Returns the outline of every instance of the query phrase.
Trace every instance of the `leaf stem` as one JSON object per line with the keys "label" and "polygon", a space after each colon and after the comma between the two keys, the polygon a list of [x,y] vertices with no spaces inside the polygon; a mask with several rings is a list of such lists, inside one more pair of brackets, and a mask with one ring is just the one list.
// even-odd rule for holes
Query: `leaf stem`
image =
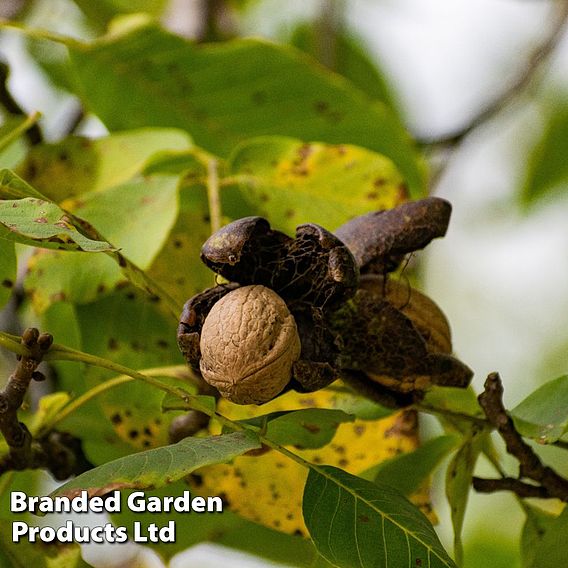
{"label": "leaf stem", "polygon": [[421,403],[419,403],[412,406],[418,410],[429,414],[445,416],[449,418],[464,420],[485,428],[492,428],[492,427],[488,420],[481,417],[444,408],[429,405]]}
{"label": "leaf stem", "polygon": [[37,111],[27,116],[25,120],[16,127],[0,140],[0,151],[2,151],[6,148],[13,142],[35,125],[41,117],[41,113]]}
{"label": "leaf stem", "polygon": [[[44,424],[43,430],[50,430],[57,424],[61,422],[70,415],[84,405],[101,394],[116,387],[136,379],[128,375],[120,375],[95,386],[67,404],[49,423]],[[141,372],[145,375],[158,377],[163,376],[176,377],[182,379],[180,371],[186,371],[186,368],[182,366],[169,366],[167,367],[159,367],[146,369]]]}
{"label": "leaf stem", "polygon": [[54,344],[48,353],[44,360],[62,360],[82,362],[94,366],[107,369],[115,372],[120,375],[125,375],[144,382],[173,395],[182,398],[184,401],[189,402],[188,398],[189,394],[183,389],[165,384],[153,377],[106,359],[66,347],[58,344]]}
{"label": "leaf stem", "polygon": [[19,341],[20,338],[4,332],[0,332],[0,346],[18,355],[25,356],[29,355],[30,351],[23,345]]}
{"label": "leaf stem", "polygon": [[209,210],[210,218],[211,232],[214,233],[220,229],[222,216],[221,209],[221,204],[219,190],[218,161],[214,158],[210,157],[207,161],[207,190]]}
{"label": "leaf stem", "polygon": [[29,37],[42,40],[50,41],[64,45],[68,47],[73,47],[77,48],[84,47],[84,44],[73,38],[45,30],[29,28],[20,23],[4,19],[0,19],[0,28],[8,29],[20,32]]}
{"label": "leaf stem", "polygon": [[[249,428],[231,420],[213,410],[194,396],[181,388],[165,384],[153,377],[109,360],[66,347],[58,344],[53,344],[43,360],[63,360],[80,362],[114,371],[120,374],[146,383],[180,398],[194,409],[203,413],[216,420],[222,425],[234,431],[242,431]],[[272,441],[264,436],[258,436],[263,444],[283,454],[304,467],[311,468],[316,467],[299,456]],[[12,345],[13,340],[9,339],[8,349],[15,351]],[[0,338],[6,334],[0,333]],[[100,393],[96,392],[93,397]]]}

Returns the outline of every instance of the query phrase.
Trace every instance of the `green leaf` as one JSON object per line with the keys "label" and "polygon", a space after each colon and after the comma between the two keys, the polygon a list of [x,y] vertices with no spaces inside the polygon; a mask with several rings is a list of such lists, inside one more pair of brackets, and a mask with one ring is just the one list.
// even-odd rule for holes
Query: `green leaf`
{"label": "green leaf", "polygon": [[568,508],[565,507],[561,514],[555,518],[533,508],[527,518],[522,537],[523,568],[558,568],[562,566],[568,566],[568,544],[565,539],[568,532]]}
{"label": "green leaf", "polygon": [[[229,175],[234,174],[235,186],[251,209],[252,213],[267,217],[275,227],[293,233],[297,225],[308,222],[318,223],[332,230],[354,216],[378,209],[389,208],[398,203],[404,194],[403,181],[394,164],[384,156],[360,147],[349,145],[330,145],[319,143],[306,143],[296,139],[277,136],[256,138],[239,145],[229,160]],[[232,216],[231,203],[224,203],[225,211]]]}
{"label": "green leaf", "polygon": [[[307,539],[282,533],[244,519],[226,508],[218,515],[190,515],[173,511],[157,513],[133,512],[123,507],[121,513],[112,515],[114,526],[126,526],[129,533],[134,522],[140,522],[144,528],[153,522],[158,526],[164,526],[172,519],[176,524],[176,543],[148,543],[147,545],[158,552],[162,558],[167,561],[174,555],[196,544],[208,541],[250,553],[273,561],[305,568],[320,568],[331,566],[325,562],[314,564],[314,558],[317,554],[311,541]],[[161,498],[181,496],[188,486],[185,482],[178,482],[159,489],[145,491],[147,497],[156,496]]]}
{"label": "green leaf", "polygon": [[43,144],[32,147],[25,160],[18,168],[17,173],[49,198],[59,203],[64,199],[102,190],[125,183],[141,172],[145,164],[155,153],[170,150],[182,151],[191,147],[191,140],[188,134],[182,130],[165,128],[140,128],[140,129],[118,132],[95,140],[76,136],[71,136],[55,144]]}
{"label": "green leaf", "polygon": [[70,216],[52,202],[30,197],[21,199],[0,201],[0,238],[11,240],[24,244],[42,247],[69,250],[81,250],[89,252],[101,252],[115,250],[109,242],[90,239],[81,233]]}
{"label": "green leaf", "polygon": [[568,163],[566,159],[568,152],[568,107],[563,103],[558,102],[545,110],[545,125],[541,136],[528,159],[524,182],[521,192],[521,198],[525,205],[530,205],[540,200],[549,199],[555,191],[561,189],[565,192],[568,187]]}
{"label": "green leaf", "polygon": [[[291,42],[294,46],[309,54],[323,64],[329,63],[332,69],[350,80],[353,84],[373,98],[382,101],[398,114],[391,90],[386,79],[369,56],[369,48],[363,46],[360,40],[354,37],[350,31],[344,30],[335,30],[333,42],[327,42],[320,30],[316,26],[308,24],[301,24],[292,33]],[[333,53],[328,53],[331,48]]]}
{"label": "green leaf", "polygon": [[298,448],[319,448],[328,444],[333,438],[339,425],[346,422],[351,422],[355,421],[355,416],[347,414],[341,410],[331,409],[308,408],[294,411],[273,413],[256,417],[242,422],[262,428],[266,426],[266,436],[272,441],[280,445],[293,445]]}
{"label": "green leaf", "polygon": [[540,443],[546,444],[555,442],[568,431],[568,375],[564,375],[541,386],[526,398],[510,412],[517,430],[522,435],[534,439]]}
{"label": "green leaf", "polygon": [[[59,208],[56,204],[50,201],[9,170],[0,170],[0,237],[30,245],[67,250],[82,250],[92,252],[105,252],[118,263],[128,280],[149,294],[158,301],[163,301],[172,316],[176,319],[181,310],[181,305],[177,302],[154,280],[132,261],[117,251],[111,244],[106,241],[94,227],[84,220]],[[152,259],[152,254],[147,255],[147,251],[141,251],[137,245],[131,243],[132,250],[139,252],[142,257]],[[173,217],[171,207],[159,218],[169,220]],[[12,196],[20,199],[1,201],[5,196]],[[151,202],[154,198],[160,201],[160,197],[147,196],[146,201]],[[130,204],[138,202],[136,196],[131,195]],[[150,249],[150,253],[155,254],[156,243]],[[165,191],[167,202],[172,192]],[[129,210],[130,219],[134,218]],[[172,190],[172,178],[169,186]],[[26,197],[30,195],[39,197]]]}
{"label": "green leaf", "polygon": [[46,197],[36,190],[25,181],[9,169],[0,169],[0,200],[8,200],[28,198],[29,197],[41,200],[46,200]]}
{"label": "green leaf", "polygon": [[249,430],[220,436],[213,436],[206,438],[186,438],[175,444],[141,452],[106,463],[76,477],[53,492],[50,496],[66,495],[71,497],[86,489],[90,496],[103,495],[113,490],[129,488],[143,489],[160,487],[178,480],[195,470],[204,466],[228,461],[243,453],[261,447],[258,437]]}
{"label": "green leaf", "polygon": [[416,450],[412,452],[398,455],[389,460],[383,462],[365,472],[361,477],[383,484],[394,487],[406,496],[410,495],[418,489],[421,483],[427,479],[441,462],[457,445],[459,438],[455,436],[441,436],[425,443]]}
{"label": "green leaf", "polygon": [[372,100],[343,78],[325,70],[294,49],[255,39],[239,40],[218,44],[197,46],[150,24],[130,28],[128,32],[118,33],[88,44],[69,43],[71,60],[80,90],[78,94],[89,108],[113,131],[144,126],[169,126],[182,128],[190,132],[197,144],[217,155],[226,156],[238,142],[257,135],[276,134],[332,143],[356,143],[391,158],[406,178],[415,196],[423,192],[424,180],[408,135],[386,105]]}
{"label": "green leaf", "polygon": [[[160,303],[148,302],[147,298],[131,286],[127,286],[97,301],[74,307],[81,338],[81,350],[113,361],[133,369],[145,369],[168,366],[178,363],[183,364],[183,359],[176,343],[171,319],[162,310]],[[111,431],[103,436],[91,436],[88,445],[89,459],[98,464],[110,459],[109,453],[116,456],[115,448],[121,448],[125,454],[167,444],[169,425],[175,414],[162,412],[163,391],[140,381],[133,381],[101,394],[90,404],[82,407],[73,421],[74,432],[80,435],[83,416],[91,417],[96,415],[104,427]],[[115,376],[114,372],[90,366],[83,373],[84,378],[83,391],[96,386]],[[78,383],[75,393],[81,394]],[[179,385],[181,380],[169,379]]]}
{"label": "green leaf", "polygon": [[456,567],[443,548],[431,524],[421,512],[396,490],[386,485],[378,485],[329,466],[311,469],[305,486],[303,509],[304,518],[313,541],[321,555],[334,565],[343,568],[364,567],[397,568],[405,566]]}
{"label": "green leaf", "polygon": [[89,20],[96,25],[102,28],[106,27],[113,18],[120,14],[137,13],[147,13],[157,16],[162,13],[166,4],[166,0],[99,0],[95,3],[90,0],[73,0]]}
{"label": "green leaf", "polygon": [[10,297],[16,281],[17,269],[17,261],[15,251],[15,246],[13,242],[0,238],[0,310],[4,306]]}
{"label": "green leaf", "polygon": [[351,390],[338,386],[331,386],[328,390],[333,393],[330,401],[331,407],[342,410],[346,413],[355,415],[358,419],[374,421],[390,416],[397,411],[394,409],[385,407],[371,400],[364,396],[358,394]]}
{"label": "green leaf", "polygon": [[[94,226],[130,260],[143,269],[148,268],[163,247],[176,221],[178,210],[178,178],[171,176],[153,176],[134,180],[118,186],[84,195],[74,207],[74,212]],[[39,251],[31,260],[24,286],[31,296],[36,312],[42,312],[53,303],[59,301],[69,301],[75,303],[87,303],[111,292],[113,288],[126,279],[116,260],[103,256],[70,255],[56,251]]]}
{"label": "green leaf", "polygon": [[94,226],[121,250],[126,257],[143,269],[149,266],[164,244],[176,220],[178,209],[177,191],[178,187],[178,178],[173,176],[154,176],[133,180],[112,188],[83,196],[73,211]]}
{"label": "green leaf", "polygon": [[542,542],[548,530],[552,528],[557,521],[557,517],[538,508],[526,505],[525,510],[527,514],[521,537],[521,556],[523,568],[537,568],[541,559],[537,557],[537,551]]}
{"label": "green leaf", "polygon": [[465,437],[461,446],[448,466],[446,477],[446,495],[450,507],[452,523],[454,531],[454,552],[457,564],[462,565],[463,547],[461,535],[475,466],[488,434],[484,431],[475,430],[471,429]]}

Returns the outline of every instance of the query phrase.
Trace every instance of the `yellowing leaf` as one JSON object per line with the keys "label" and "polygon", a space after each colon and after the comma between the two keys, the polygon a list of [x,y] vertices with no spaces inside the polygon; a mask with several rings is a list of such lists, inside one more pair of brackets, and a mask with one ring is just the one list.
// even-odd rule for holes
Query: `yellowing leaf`
{"label": "yellowing leaf", "polygon": [[[229,160],[229,173],[236,176],[236,184],[242,197],[256,214],[268,217],[274,227],[293,233],[297,225],[308,222],[320,224],[332,230],[353,217],[373,210],[391,208],[407,198],[407,190],[402,177],[392,161],[385,156],[364,148],[348,144],[334,145],[313,142],[307,143],[291,138],[273,136],[256,138],[240,145]],[[231,202],[225,204],[225,210],[231,215]]]}
{"label": "yellowing leaf", "polygon": [[[231,464],[219,464],[199,470],[192,483],[194,491],[204,495],[221,494],[231,510],[250,520],[287,533],[308,535],[302,515],[302,496],[308,470],[273,450],[262,450],[253,455],[249,454],[237,457]],[[334,465],[356,475],[381,461],[400,453],[413,451],[418,445],[415,415],[411,412],[400,412],[382,420],[367,421],[358,419],[353,422],[340,424],[331,443],[322,448],[301,450],[296,448],[290,448],[305,459],[316,464]],[[318,407],[334,409],[337,393],[330,390],[323,390],[315,393],[301,394],[291,391],[260,407],[234,405],[224,400],[219,402],[219,412],[233,419],[247,419],[256,415],[287,410]]]}
{"label": "yellowing leaf", "polygon": [[69,137],[55,144],[42,144],[31,148],[25,160],[17,169],[17,173],[46,196],[58,203],[67,198],[101,190],[125,183],[141,171],[146,161],[156,152],[168,150],[183,150],[191,147],[191,140],[187,133],[176,129],[158,128],[141,128],[116,133],[95,140],[74,136]]}

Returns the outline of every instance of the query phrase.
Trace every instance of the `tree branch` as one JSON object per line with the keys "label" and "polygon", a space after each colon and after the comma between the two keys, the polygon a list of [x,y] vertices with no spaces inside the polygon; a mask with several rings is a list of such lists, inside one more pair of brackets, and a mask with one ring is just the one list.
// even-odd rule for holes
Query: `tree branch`
{"label": "tree branch", "polygon": [[80,441],[69,434],[52,431],[45,437],[40,440],[34,441],[27,427],[18,420],[18,413],[30,384],[32,380],[40,381],[45,379],[43,374],[36,369],[53,343],[52,335],[46,333],[40,334],[36,328],[28,328],[21,337],[21,345],[27,349],[28,355],[18,355],[18,363],[4,388],[0,393],[0,430],[8,445],[10,452],[0,460],[0,474],[13,470],[36,469],[44,466],[58,479],[64,479],[75,473],[80,473],[90,466],[83,454]]}
{"label": "tree branch", "polygon": [[523,498],[547,498],[551,497],[548,492],[544,487],[523,482],[515,478],[506,477],[499,479],[488,479],[473,477],[473,486],[475,490],[481,493],[492,493],[498,491],[510,491]]}
{"label": "tree branch", "polygon": [[553,53],[564,33],[568,17],[568,2],[558,2],[556,15],[549,34],[543,43],[535,49],[533,53],[529,55],[526,65],[518,77],[494,100],[482,109],[466,126],[455,132],[436,137],[419,139],[417,141],[420,145],[436,146],[444,148],[451,148],[456,146],[476,128],[496,116],[517,98],[530,84],[543,65],[549,60],[549,56]]}
{"label": "tree branch", "polygon": [[20,343],[30,350],[30,356],[18,356],[19,360],[15,370],[9,378],[5,387],[0,393],[0,430],[11,450],[5,459],[13,469],[25,469],[32,460],[31,436],[26,426],[18,421],[17,413],[22,404],[31,380],[41,380],[45,378],[42,373],[36,370],[44,355],[51,345],[53,339],[51,335],[47,334],[40,335],[36,328],[28,328],[23,335]]}
{"label": "tree branch", "polygon": [[[498,373],[491,373],[484,384],[485,390],[478,398],[480,404],[489,422],[495,427],[505,443],[507,452],[515,457],[519,462],[519,479],[511,481],[509,478],[493,480],[483,480],[478,478],[474,487],[480,487],[486,492],[493,490],[509,489],[521,496],[527,496],[521,492],[534,492],[529,496],[537,496],[545,498],[557,498],[568,503],[568,481],[556,473],[552,468],[545,466],[530,446],[524,442],[521,436],[515,429],[513,421],[508,415],[502,402],[503,386]],[[527,478],[537,482],[541,486],[534,486],[521,482],[521,478]]]}

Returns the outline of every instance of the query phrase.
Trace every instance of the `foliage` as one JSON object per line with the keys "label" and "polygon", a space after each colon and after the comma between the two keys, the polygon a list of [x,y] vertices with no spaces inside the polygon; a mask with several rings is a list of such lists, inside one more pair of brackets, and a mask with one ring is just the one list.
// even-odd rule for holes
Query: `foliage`
{"label": "foliage", "polygon": [[[175,343],[175,329],[185,300],[216,282],[199,258],[200,246],[220,224],[249,215],[264,215],[275,228],[291,234],[301,223],[314,222],[332,230],[353,217],[427,194],[424,162],[404,126],[389,86],[360,45],[343,29],[336,38],[340,56],[333,71],[318,63],[317,33],[307,25],[296,29],[290,46],[257,39],[235,39],[209,44],[191,42],[163,29],[154,18],[164,3],[105,0],[97,11],[88,2],[75,0],[99,36],[86,42],[23,27],[29,38],[65,47],[67,58],[43,67],[56,84],[69,90],[109,131],[96,140],[70,133],[57,142],[25,143],[25,136],[36,119],[6,119],[0,134],[0,305],[23,293],[27,310],[57,341],[44,358],[53,373],[55,392],[43,396],[35,409],[20,413],[36,441],[58,430],[78,438],[90,468],[58,488],[52,495],[72,495],[84,488],[96,496],[115,490],[145,489],[149,495],[178,496],[189,487],[195,495],[222,495],[230,511],[218,516],[169,515],[184,533],[175,544],[149,543],[166,560],[183,548],[208,539],[298,566],[454,567],[463,563],[461,537],[470,489],[478,458],[483,455],[504,475],[488,433],[497,426],[484,416],[472,392],[436,387],[410,411],[388,409],[339,383],[312,394],[285,393],[262,407],[242,407],[201,394]],[[568,376],[543,385],[509,413],[519,434],[538,443],[566,447]],[[544,130],[527,170],[523,199],[532,203],[565,182],[565,111]],[[568,521],[566,510],[550,514],[523,503],[527,518],[522,538],[523,567],[566,565],[566,548],[558,544]],[[44,560],[35,545],[17,546],[6,537],[12,516],[2,513],[0,560],[7,565],[84,566],[77,546],[52,545]],[[445,551],[434,530],[428,486],[432,476],[451,454],[446,470],[446,492],[454,527],[455,560]],[[414,413],[420,410],[435,414],[444,433],[420,445]],[[191,436],[174,443],[171,428],[190,412],[210,418]],[[0,345],[20,355],[27,355],[18,337],[0,331]],[[0,483],[3,497],[29,474],[9,472]],[[114,524],[133,524],[139,518],[126,511],[113,517]],[[551,173],[544,165],[546,155],[559,166]],[[142,523],[160,522],[156,516],[142,515]],[[8,445],[2,442],[0,458],[9,455]],[[24,274],[21,289],[17,284],[17,269]]]}

